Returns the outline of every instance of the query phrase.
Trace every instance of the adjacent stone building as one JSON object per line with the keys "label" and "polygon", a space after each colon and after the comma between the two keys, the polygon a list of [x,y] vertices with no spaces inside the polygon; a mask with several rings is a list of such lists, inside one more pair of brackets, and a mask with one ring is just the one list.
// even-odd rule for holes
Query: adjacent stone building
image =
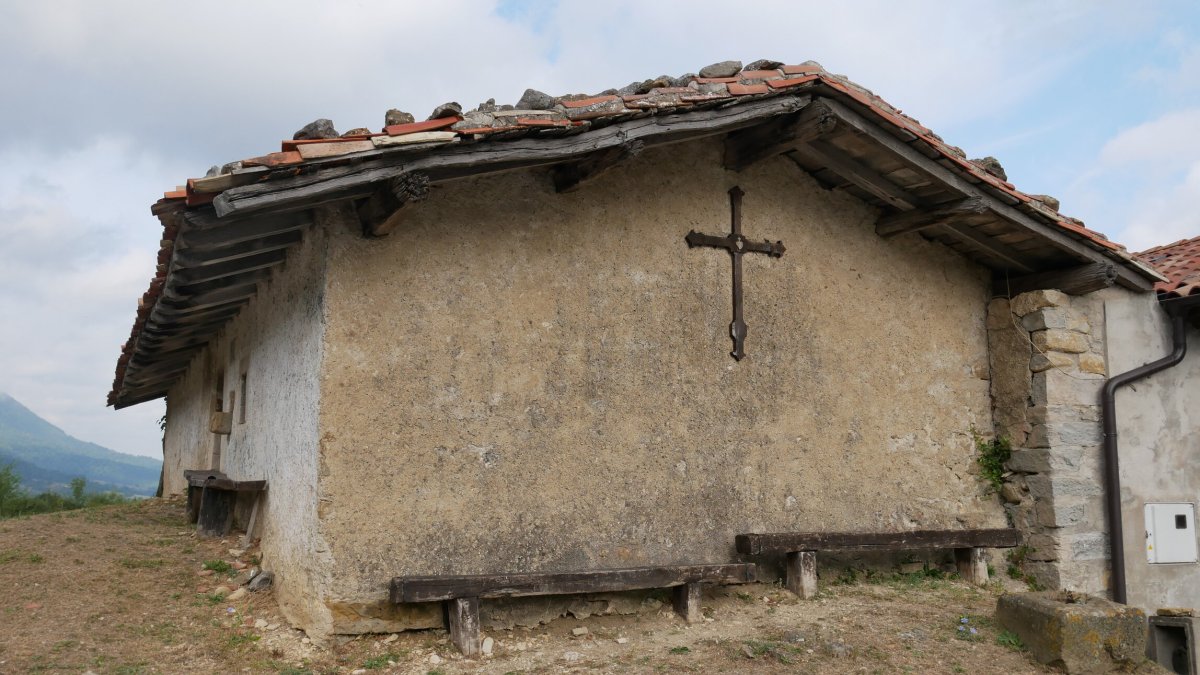
{"label": "adjacent stone building", "polygon": [[[219,469],[235,479],[268,481],[256,530],[282,606],[294,623],[318,635],[439,626],[438,607],[387,604],[387,582],[395,575],[567,571],[735,561],[734,534],[756,531],[891,531],[1016,526],[1028,533],[1030,570],[1045,583],[1101,591],[1105,586],[1104,515],[1097,511],[1098,390],[1114,358],[1110,304],[1132,302],[1149,332],[1161,329],[1152,287],[1165,277],[1077,221],[1058,215],[1053,199],[1026,195],[1007,182],[996,160],[974,161],[864,89],[811,63],[794,65],[718,63],[697,75],[649,80],[593,97],[526,94],[517,105],[441,106],[423,123],[392,110],[382,133],[358,129],[339,137],[327,121],[307,127],[277,153],[229,164],[166,195],[153,208],[165,227],[159,267],[119,361],[110,404],[119,408],[166,395],[164,491],[182,492],[184,469]],[[976,434],[1009,436],[1015,446],[1003,502],[978,475]],[[546,600],[542,615],[608,611],[620,600]],[[511,622],[511,602],[484,606],[485,623]],[[231,413],[229,433],[210,431],[213,411]]]}

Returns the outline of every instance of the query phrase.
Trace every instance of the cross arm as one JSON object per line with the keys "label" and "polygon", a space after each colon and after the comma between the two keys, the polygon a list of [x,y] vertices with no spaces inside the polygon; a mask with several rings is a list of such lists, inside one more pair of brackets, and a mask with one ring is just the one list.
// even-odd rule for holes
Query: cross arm
{"label": "cross arm", "polygon": [[730,238],[725,236],[716,236],[700,233],[693,230],[686,235],[685,239],[689,247],[705,246],[733,250],[734,245]]}
{"label": "cross arm", "polygon": [[786,250],[781,241],[771,242],[768,240],[757,242],[749,240],[745,240],[743,250],[767,254],[773,257],[781,257]]}

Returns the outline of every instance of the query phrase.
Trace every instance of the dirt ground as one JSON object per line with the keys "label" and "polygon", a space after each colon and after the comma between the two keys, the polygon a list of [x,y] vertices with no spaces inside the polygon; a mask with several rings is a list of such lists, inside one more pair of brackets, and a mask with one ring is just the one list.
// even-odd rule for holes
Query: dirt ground
{"label": "dirt ground", "polygon": [[777,586],[760,584],[716,589],[704,599],[706,621],[688,627],[665,606],[639,615],[561,619],[538,629],[484,632],[492,641],[492,654],[474,662],[460,658],[443,631],[361,636],[320,648],[287,624],[268,590],[230,601],[212,592],[238,570],[200,575],[205,563],[255,563],[253,550],[230,554],[238,540],[198,540],[183,519],[183,501],[150,499],[137,504],[0,521],[0,673],[53,672],[92,673],[417,673],[745,673],[1049,673],[1017,648],[999,643],[1001,630],[991,622],[999,587],[982,590],[957,581],[896,575],[878,582],[826,583],[818,599],[803,602]]}

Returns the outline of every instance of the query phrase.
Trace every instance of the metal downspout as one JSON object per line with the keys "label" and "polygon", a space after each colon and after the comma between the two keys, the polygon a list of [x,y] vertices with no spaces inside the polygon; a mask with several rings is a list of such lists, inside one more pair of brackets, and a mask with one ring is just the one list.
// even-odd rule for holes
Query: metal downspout
{"label": "metal downspout", "polygon": [[1186,354],[1187,345],[1185,328],[1187,311],[1173,311],[1171,315],[1174,348],[1171,353],[1163,358],[1109,378],[1103,387],[1101,399],[1103,426],[1103,450],[1106,468],[1104,488],[1109,529],[1109,542],[1112,565],[1112,592],[1114,602],[1127,604],[1125,564],[1120,488],[1120,479],[1115,402],[1115,393],[1119,388],[1180,363]]}

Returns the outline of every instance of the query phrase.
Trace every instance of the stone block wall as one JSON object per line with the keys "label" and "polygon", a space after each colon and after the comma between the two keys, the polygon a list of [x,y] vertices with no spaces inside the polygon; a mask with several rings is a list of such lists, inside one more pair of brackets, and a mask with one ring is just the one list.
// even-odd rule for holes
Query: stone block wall
{"label": "stone block wall", "polygon": [[1103,460],[1101,446],[1100,394],[1106,375],[1103,302],[1096,296],[1071,296],[1048,289],[990,301],[988,324],[996,434],[1010,440],[1013,450],[1001,495],[1013,525],[1022,531],[1028,549],[1024,570],[1046,588],[1074,590],[1099,594],[1107,591],[1109,553],[1103,499]]}

